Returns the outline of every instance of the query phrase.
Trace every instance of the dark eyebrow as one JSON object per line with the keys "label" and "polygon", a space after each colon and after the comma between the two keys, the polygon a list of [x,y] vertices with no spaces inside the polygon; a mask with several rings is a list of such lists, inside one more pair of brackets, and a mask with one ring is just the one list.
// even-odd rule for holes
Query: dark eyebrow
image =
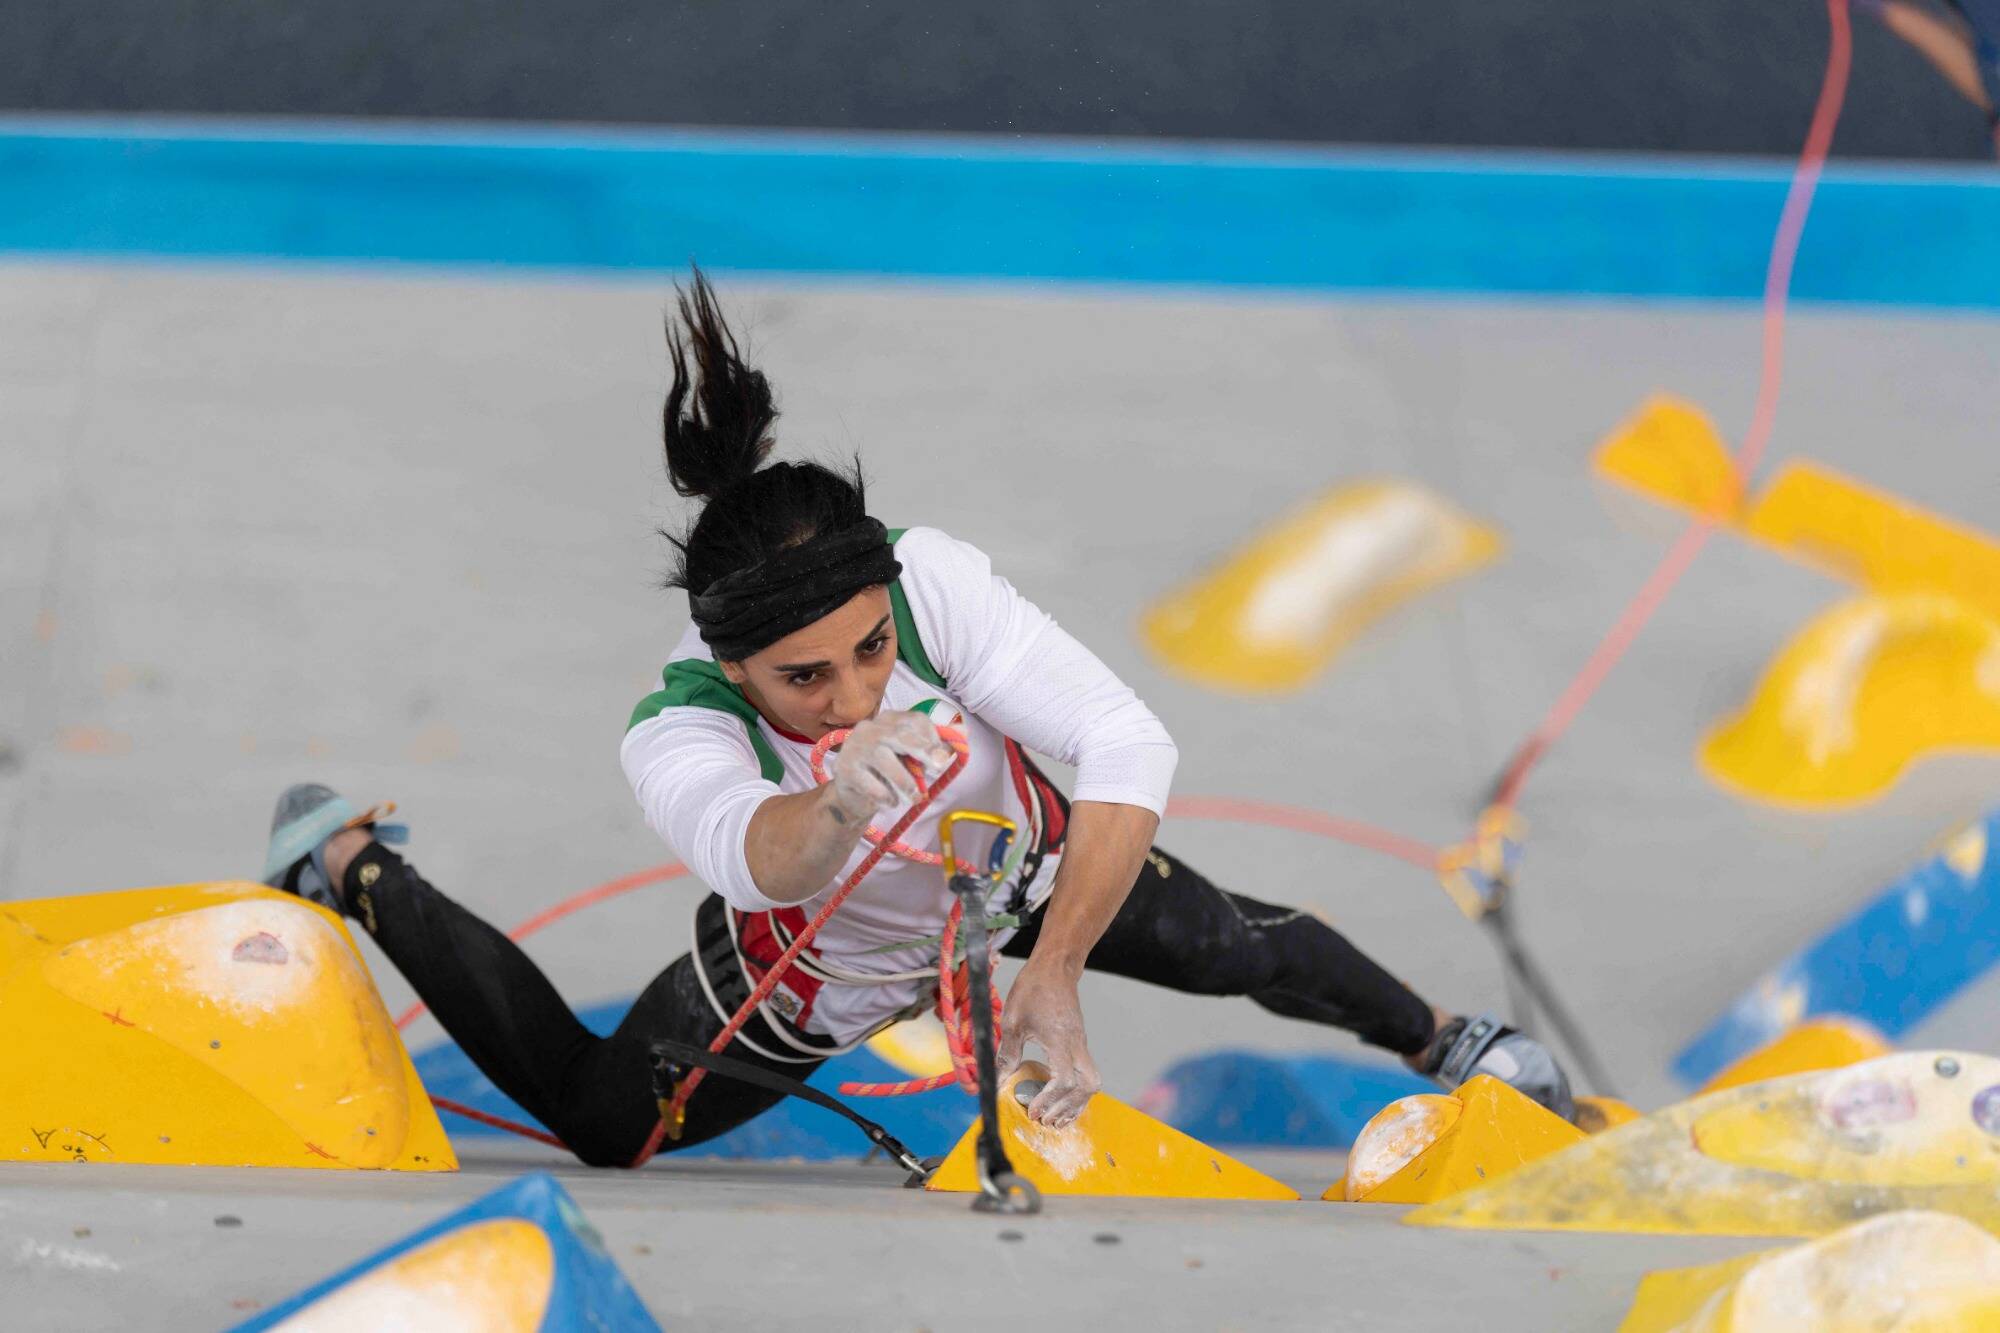
{"label": "dark eyebrow", "polygon": [[[777,665],[773,670],[781,674],[793,674],[807,671],[823,669],[831,665],[828,659],[805,663]],[[856,646],[857,651],[871,641],[881,635],[892,616],[884,615]]]}

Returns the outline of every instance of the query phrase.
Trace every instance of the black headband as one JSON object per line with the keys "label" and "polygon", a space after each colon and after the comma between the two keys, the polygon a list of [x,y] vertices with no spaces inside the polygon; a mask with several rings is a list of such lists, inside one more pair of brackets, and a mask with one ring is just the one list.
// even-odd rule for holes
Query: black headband
{"label": "black headband", "polygon": [[837,609],[864,588],[896,579],[902,571],[882,523],[869,517],[853,525],[780,550],[753,565],[718,579],[699,595],[690,595],[691,614],[705,642],[719,660],[740,661]]}

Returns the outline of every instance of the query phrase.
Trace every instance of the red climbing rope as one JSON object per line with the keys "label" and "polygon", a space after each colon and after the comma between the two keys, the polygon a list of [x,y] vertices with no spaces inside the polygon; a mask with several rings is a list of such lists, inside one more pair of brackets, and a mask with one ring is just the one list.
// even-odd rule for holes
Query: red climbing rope
{"label": "red climbing rope", "polygon": [[1369,824],[1331,816],[1315,810],[1267,802],[1227,798],[1193,796],[1171,798],[1165,811],[1168,818],[1223,821],[1270,826],[1324,837],[1396,858],[1426,871],[1437,870],[1441,854],[1438,849]]}
{"label": "red climbing rope", "polygon": [[[941,936],[936,1012],[945,1029],[953,1069],[942,1074],[892,1083],[844,1081],[838,1088],[844,1095],[880,1097],[907,1095],[935,1090],[956,1081],[970,1093],[977,1094],[977,1077],[972,1048],[972,1025],[969,1004],[961,1004],[951,961],[956,955],[957,932],[963,919],[963,903],[954,901]],[[943,867],[944,854],[913,847],[872,825],[865,827],[863,837],[877,848],[912,862]],[[817,741],[810,754],[810,768],[816,784],[824,785],[830,780],[824,766],[827,754],[845,740],[850,730],[840,728]],[[997,990],[992,995],[992,1013],[997,1041],[1002,1005]],[[957,873],[976,873],[976,868],[962,861],[957,865]]]}
{"label": "red climbing rope", "polygon": [[[948,916],[941,940],[936,1012],[944,1026],[952,1068],[941,1074],[889,1083],[850,1081],[840,1083],[837,1090],[847,1096],[886,1097],[924,1093],[957,1083],[970,1094],[978,1094],[977,1071],[969,996],[959,994],[957,972],[948,961],[956,956],[957,934],[963,915],[963,902],[956,902]],[[997,988],[990,996],[995,1041],[1000,1037],[1003,1005]]]}
{"label": "red climbing rope", "polygon": [[[1787,307],[1793,269],[1811,207],[1839,118],[1851,66],[1851,33],[1848,0],[1827,0],[1831,30],[1828,59],[1809,131],[1789,187],[1768,260],[1764,291],[1760,378],[1755,408],[1735,462],[1739,497],[1762,459],[1773,430],[1782,376]],[[1713,534],[1715,521],[1704,515],[1694,520],[1645,583],[1529,738],[1519,747],[1505,769],[1491,801],[1493,808],[1511,809],[1530,772],[1571,725]]]}
{"label": "red climbing rope", "polygon": [[[871,823],[863,828],[863,838],[873,846],[885,848],[888,853],[916,863],[942,867],[943,854],[914,847],[902,842]],[[825,785],[831,780],[824,766],[828,754],[845,741],[852,729],[841,728],[829,733],[816,742],[809,754],[809,766],[816,785]],[[968,871],[972,868],[961,863],[961,869]]]}
{"label": "red climbing rope", "polygon": [[557,1137],[537,1128],[482,1111],[462,1103],[433,1095],[430,1099],[435,1108],[567,1151],[567,1146]]}
{"label": "red climbing rope", "polygon": [[[890,849],[964,768],[969,752],[964,736],[950,727],[940,727],[938,737],[954,750],[954,759],[928,787],[919,779],[919,796],[870,851],[769,968],[748,997],[708,1047],[711,1053],[721,1053],[769,996],[816,935]],[[682,1081],[638,1156],[629,1165],[634,1168],[647,1164],[669,1132],[669,1121],[679,1122],[684,1115],[686,1104],[708,1071],[696,1067]]]}

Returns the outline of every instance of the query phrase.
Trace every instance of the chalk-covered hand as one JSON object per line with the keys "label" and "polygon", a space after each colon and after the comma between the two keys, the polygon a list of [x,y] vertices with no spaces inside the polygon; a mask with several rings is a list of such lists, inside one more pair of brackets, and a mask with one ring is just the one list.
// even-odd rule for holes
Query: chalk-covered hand
{"label": "chalk-covered hand", "polygon": [[1021,970],[1006,999],[1003,1014],[1003,1038],[997,1060],[1002,1080],[1020,1063],[1025,1044],[1036,1043],[1047,1056],[1052,1078],[1026,1109],[1030,1119],[1057,1129],[1076,1121],[1102,1082],[1088,1049],[1082,1011],[1075,979],[1058,966],[1040,965],[1033,957]]}
{"label": "chalk-covered hand", "polygon": [[830,783],[834,805],[851,816],[864,818],[885,807],[910,805],[919,795],[912,765],[929,780],[951,763],[953,752],[940,738],[935,725],[923,714],[899,711],[878,715],[855,726],[832,759]]}

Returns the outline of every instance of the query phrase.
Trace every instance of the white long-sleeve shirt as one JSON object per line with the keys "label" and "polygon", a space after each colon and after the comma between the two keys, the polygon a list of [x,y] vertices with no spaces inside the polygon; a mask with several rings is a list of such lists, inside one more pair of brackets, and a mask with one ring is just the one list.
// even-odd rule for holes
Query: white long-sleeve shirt
{"label": "white long-sleeve shirt", "polygon": [[[1178,752],[1158,718],[1099,659],[995,573],[984,553],[933,528],[911,528],[896,543],[901,588],[923,651],[947,685],[929,684],[903,659],[895,663],[880,707],[928,710],[941,722],[957,714],[969,747],[967,766],[902,839],[910,845],[936,852],[938,822],[949,809],[984,809],[1023,818],[1003,753],[1003,737],[1076,768],[1072,799],[1129,804],[1163,814]],[[737,711],[678,701],[651,710],[643,704],[621,747],[621,762],[649,825],[728,903],[746,912],[784,906],[760,892],[749,869],[745,844],[754,810],[773,795],[811,790],[810,743],[779,731],[734,700]],[[935,947],[874,953],[879,946],[937,935],[953,901],[940,869],[885,856],[815,939],[815,948],[828,963],[855,973],[884,974],[918,969],[935,960]],[[912,1003],[921,987],[916,981],[824,988],[806,1021],[807,1029],[847,1041]],[[676,662],[713,663],[712,655],[690,626],[665,672],[671,686]],[[845,880],[870,848],[860,841],[839,874],[803,906],[809,914]],[[1056,858],[1050,857],[1029,889],[1028,902],[1040,902],[1052,884]],[[750,727],[781,770],[770,780]],[[874,822],[886,828],[899,812],[884,810]]]}

